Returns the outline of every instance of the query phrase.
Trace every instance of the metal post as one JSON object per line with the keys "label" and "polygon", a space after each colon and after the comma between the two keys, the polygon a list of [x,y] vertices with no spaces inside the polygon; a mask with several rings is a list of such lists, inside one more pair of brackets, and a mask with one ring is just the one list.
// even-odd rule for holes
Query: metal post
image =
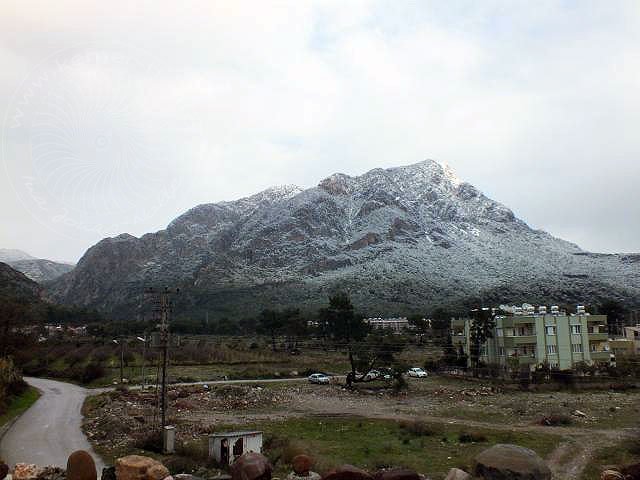
{"label": "metal post", "polygon": [[120,365],[120,383],[123,384],[124,382],[124,375],[123,371],[124,365],[124,342],[122,338],[121,337],[120,344],[121,348]]}

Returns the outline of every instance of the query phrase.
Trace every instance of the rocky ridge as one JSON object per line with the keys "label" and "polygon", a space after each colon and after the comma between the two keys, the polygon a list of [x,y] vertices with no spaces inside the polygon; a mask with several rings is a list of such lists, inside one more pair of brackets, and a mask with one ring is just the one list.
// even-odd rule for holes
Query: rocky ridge
{"label": "rocky ridge", "polygon": [[74,270],[56,279],[48,290],[55,301],[93,307],[118,315],[129,315],[139,307],[139,296],[131,294],[149,285],[170,285],[183,287],[183,312],[194,315],[236,316],[251,315],[270,305],[315,307],[325,302],[328,294],[336,288],[348,289],[357,307],[373,315],[420,312],[438,305],[453,305],[476,301],[497,302],[591,303],[609,296],[634,305],[640,305],[640,255],[587,253],[575,245],[528,226],[507,207],[488,198],[473,186],[458,179],[448,167],[429,160],[404,167],[372,170],[360,176],[333,174],[312,188],[303,189],[293,186],[274,187],[241,200],[199,205],[173,220],[166,229],[137,238],[127,234],[102,240],[87,251]]}
{"label": "rocky ridge", "polygon": [[51,260],[35,258],[23,251],[14,249],[0,249],[0,262],[5,262],[13,268],[23,273],[32,280],[40,283],[52,280],[70,271],[75,267],[71,264],[51,261]]}

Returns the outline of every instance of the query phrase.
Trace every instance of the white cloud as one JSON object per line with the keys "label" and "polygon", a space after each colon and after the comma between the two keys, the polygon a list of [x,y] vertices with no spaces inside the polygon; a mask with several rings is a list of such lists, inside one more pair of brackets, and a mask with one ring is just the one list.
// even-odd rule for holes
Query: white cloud
{"label": "white cloud", "polygon": [[[8,100],[43,58],[69,60],[70,52],[119,51],[132,61],[107,65],[109,69],[78,69],[72,85],[90,99],[91,92],[128,87],[118,98],[127,98],[127,122],[152,149],[155,166],[180,186],[171,199],[161,198],[159,210],[131,224],[111,217],[100,233],[52,224],[10,188],[0,189],[0,197],[16,229],[0,235],[0,245],[21,247],[38,255],[65,258],[77,257],[103,234],[117,234],[122,228],[137,234],[164,227],[174,216],[197,203],[237,198],[276,183],[296,183],[307,187],[335,171],[357,174],[374,167],[406,164],[430,157],[449,162],[461,177],[512,208],[527,221],[593,250],[640,250],[640,225],[627,219],[640,215],[634,182],[640,173],[636,159],[640,140],[636,133],[640,118],[640,8],[636,2],[582,2],[568,5],[555,2],[425,2],[411,3],[355,1],[285,2],[196,2],[168,3],[12,1],[0,6],[0,60],[6,73],[0,76],[0,97]],[[0,180],[8,188],[31,160],[25,138],[13,135],[7,145],[10,176]],[[85,135],[99,137],[105,125],[89,128],[90,120],[105,119],[93,109]],[[124,186],[113,180],[102,185],[114,196],[122,195]],[[127,196],[132,212],[143,209],[134,195]],[[159,190],[140,173],[140,186]],[[40,223],[24,216],[25,211],[35,215]]]}

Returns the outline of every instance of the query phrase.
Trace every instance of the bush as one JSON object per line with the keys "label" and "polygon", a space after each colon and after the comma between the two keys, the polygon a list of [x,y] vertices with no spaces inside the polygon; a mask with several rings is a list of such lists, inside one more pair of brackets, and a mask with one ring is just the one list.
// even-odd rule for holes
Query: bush
{"label": "bush", "polygon": [[176,447],[176,453],[181,456],[186,457],[190,459],[197,460],[208,460],[208,446],[206,441],[201,441],[193,440],[195,441],[183,442],[179,442]]}
{"label": "bush", "polygon": [[400,428],[406,433],[411,435],[415,437],[428,436],[432,436],[440,433],[439,429],[436,428],[432,425],[420,420],[406,420],[399,423]]}
{"label": "bush", "polygon": [[568,415],[562,414],[551,414],[543,417],[539,420],[538,424],[545,426],[568,426],[572,424],[573,420]]}
{"label": "bush", "polygon": [[87,384],[104,376],[105,375],[105,371],[104,367],[100,364],[96,363],[88,363],[82,371],[80,381],[85,384]]}
{"label": "bush", "polygon": [[469,432],[463,432],[459,434],[458,439],[460,443],[479,443],[486,442],[487,440],[486,436],[477,433]]}
{"label": "bush", "polygon": [[153,430],[149,432],[138,432],[133,435],[133,443],[134,447],[139,449],[157,453],[162,453],[163,443],[162,434],[160,430]]}

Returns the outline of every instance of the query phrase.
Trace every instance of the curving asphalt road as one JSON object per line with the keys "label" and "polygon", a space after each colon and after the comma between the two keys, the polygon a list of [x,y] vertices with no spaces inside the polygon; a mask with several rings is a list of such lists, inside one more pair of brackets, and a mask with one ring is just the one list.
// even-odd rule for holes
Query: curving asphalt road
{"label": "curving asphalt road", "polygon": [[41,392],[41,398],[17,420],[0,441],[0,457],[11,465],[21,462],[42,465],[57,465],[65,467],[69,455],[75,450],[87,450],[95,460],[99,476],[104,464],[93,450],[81,428],[82,418],[81,409],[85,398],[92,392],[76,385],[45,379],[24,377],[26,381]]}

